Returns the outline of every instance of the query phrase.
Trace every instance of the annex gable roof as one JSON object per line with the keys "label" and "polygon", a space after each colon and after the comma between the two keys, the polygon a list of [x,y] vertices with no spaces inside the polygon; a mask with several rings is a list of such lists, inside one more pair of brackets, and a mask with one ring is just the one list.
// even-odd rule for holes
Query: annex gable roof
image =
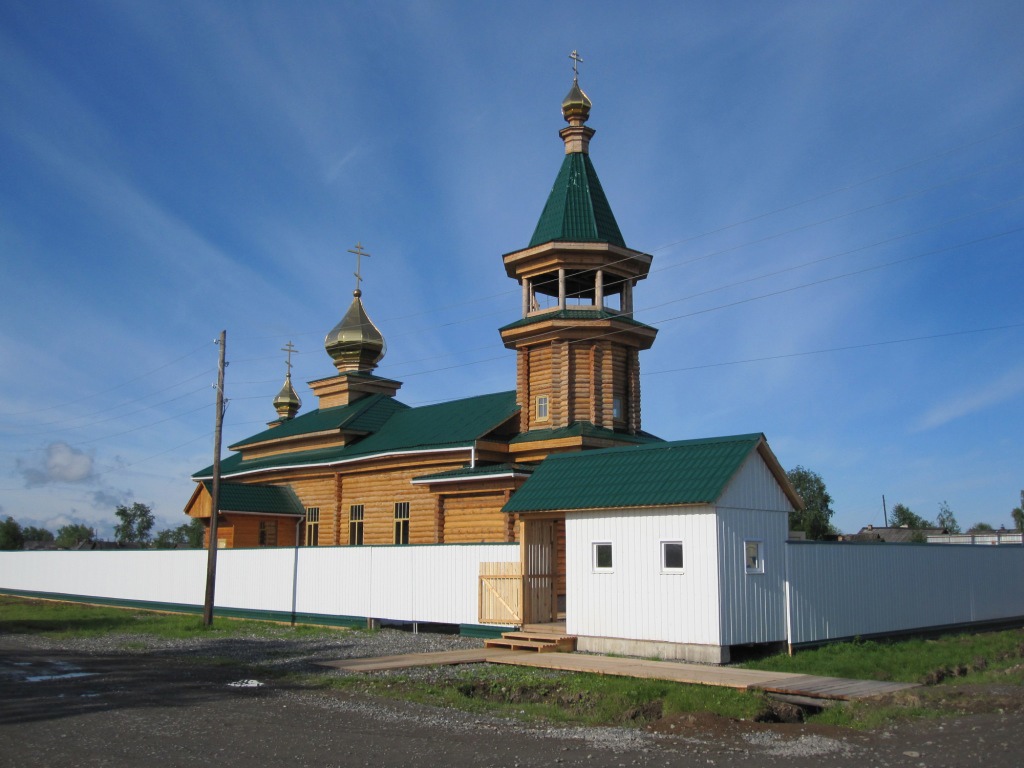
{"label": "annex gable roof", "polygon": [[803,505],[768,446],[762,433],[735,436],[657,443],[552,456],[546,459],[503,508],[505,513],[524,513],[702,504],[713,504],[721,497],[731,479],[736,475],[753,451],[759,453],[788,498],[798,509]]}

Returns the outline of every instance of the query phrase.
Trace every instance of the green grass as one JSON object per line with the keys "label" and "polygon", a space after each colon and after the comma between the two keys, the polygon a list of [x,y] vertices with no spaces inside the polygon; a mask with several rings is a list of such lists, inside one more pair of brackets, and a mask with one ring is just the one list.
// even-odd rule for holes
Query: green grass
{"label": "green grass", "polygon": [[509,715],[526,719],[586,725],[642,725],[665,715],[690,712],[711,712],[727,718],[751,719],[764,708],[763,696],[731,689],[677,684],[672,682],[575,673],[560,673],[533,668],[497,665],[461,671],[454,678],[436,684],[401,675],[336,677],[318,680],[320,685],[372,695],[404,699],[437,706],[454,707],[465,711]]}
{"label": "green grass", "polygon": [[742,664],[745,668],[871,680],[902,682],[920,682],[940,669],[950,671],[949,677],[973,676],[986,670],[997,671],[1019,664],[1024,653],[1024,634],[1020,629],[998,632],[953,634],[931,639],[913,638],[894,641],[855,641],[828,645],[815,649],[798,651],[792,656],[781,654]]}
{"label": "green grass", "polygon": [[[323,632],[322,628],[302,625],[293,627],[285,625],[249,620],[234,620],[215,617],[212,628],[203,626],[201,617],[193,614],[170,614],[142,610],[38,600],[0,595],[0,633],[19,634],[41,634],[57,637],[93,637],[111,634],[126,634],[167,638],[260,636],[265,637],[299,637]],[[129,650],[142,640],[133,640],[125,644]]]}

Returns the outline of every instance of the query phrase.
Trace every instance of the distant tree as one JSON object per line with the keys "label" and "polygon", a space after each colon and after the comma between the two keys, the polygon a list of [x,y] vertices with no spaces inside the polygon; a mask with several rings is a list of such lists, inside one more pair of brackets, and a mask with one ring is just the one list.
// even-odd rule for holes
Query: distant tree
{"label": "distant tree", "polygon": [[1017,530],[1024,532],[1024,509],[1017,507],[1012,510],[1011,514]]}
{"label": "distant tree", "polygon": [[805,532],[808,539],[822,539],[825,535],[836,532],[830,521],[834,513],[831,505],[833,501],[821,476],[818,473],[799,465],[787,472],[788,479],[804,502],[804,510],[790,512],[789,530]]}
{"label": "distant tree", "polygon": [[80,543],[94,540],[96,536],[95,530],[83,524],[69,524],[61,527],[57,530],[56,537],[56,543],[59,548],[71,548]]}
{"label": "distant tree", "polygon": [[8,516],[3,522],[0,522],[0,550],[21,550],[25,541],[23,531],[19,523],[12,517]]}
{"label": "distant tree", "polygon": [[951,534],[957,534],[961,533],[961,529],[957,521],[953,512],[946,501],[942,501],[939,506],[939,513],[936,519],[936,527],[942,528]]}
{"label": "distant tree", "polygon": [[27,526],[23,528],[24,538],[26,542],[30,541],[45,542],[53,542],[55,539],[54,533],[45,528],[33,526]]}
{"label": "distant tree", "polygon": [[892,527],[907,527],[913,529],[921,529],[933,527],[930,521],[923,518],[911,511],[909,507],[901,503],[896,503],[889,514],[889,525]]}
{"label": "distant tree", "polygon": [[131,543],[146,544],[150,539],[150,532],[155,524],[155,519],[150,507],[136,501],[130,507],[123,505],[118,505],[114,513],[120,521],[114,528],[115,539],[119,544]]}
{"label": "distant tree", "polygon": [[970,532],[990,532],[995,530],[993,526],[986,522],[977,522],[970,530]]}
{"label": "distant tree", "polygon": [[203,544],[205,527],[200,519],[194,519],[189,523],[183,524],[175,528],[162,530],[153,539],[153,546],[160,549],[167,549],[179,547],[194,549],[202,548]]}

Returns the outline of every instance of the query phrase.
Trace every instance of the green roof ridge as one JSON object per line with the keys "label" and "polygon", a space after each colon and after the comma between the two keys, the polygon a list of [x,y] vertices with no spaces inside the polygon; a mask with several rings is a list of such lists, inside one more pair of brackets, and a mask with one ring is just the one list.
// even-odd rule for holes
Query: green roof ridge
{"label": "green roof ridge", "polygon": [[550,320],[615,320],[639,327],[648,328],[652,327],[634,319],[631,315],[612,312],[605,309],[553,309],[552,311],[528,316],[512,322],[499,328],[499,332],[543,322]]}
{"label": "green roof ridge", "polygon": [[573,152],[566,155],[528,247],[552,241],[583,242],[604,242],[626,248],[624,240],[590,158],[587,153]]}

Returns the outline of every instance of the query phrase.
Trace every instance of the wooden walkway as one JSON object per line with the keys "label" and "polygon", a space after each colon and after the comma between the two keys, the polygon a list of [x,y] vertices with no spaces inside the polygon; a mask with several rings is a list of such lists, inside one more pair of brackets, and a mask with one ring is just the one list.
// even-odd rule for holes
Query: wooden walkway
{"label": "wooden walkway", "polygon": [[669,661],[658,661],[568,653],[544,653],[500,649],[480,648],[454,651],[370,658],[358,658],[319,663],[324,666],[355,672],[391,670],[421,666],[478,663],[496,663],[570,671],[674,681],[681,683],[728,687],[743,690],[759,690],[771,693],[827,700],[851,700],[887,694],[917,686],[917,684],[859,680],[753,670]]}

